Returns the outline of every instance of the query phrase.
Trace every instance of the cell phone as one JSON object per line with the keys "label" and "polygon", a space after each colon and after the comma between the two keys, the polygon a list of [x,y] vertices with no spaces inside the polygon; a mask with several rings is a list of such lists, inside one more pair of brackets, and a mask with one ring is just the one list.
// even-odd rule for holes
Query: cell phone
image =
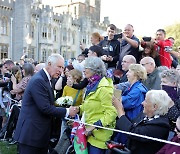
{"label": "cell phone", "polygon": [[119,37],[121,40],[122,37],[122,33],[116,35],[118,39]]}
{"label": "cell phone", "polygon": [[116,98],[120,98],[122,93],[122,90],[116,89],[114,89],[114,95]]}
{"label": "cell phone", "polygon": [[143,37],[142,39],[146,42],[150,42],[151,41],[151,37]]}

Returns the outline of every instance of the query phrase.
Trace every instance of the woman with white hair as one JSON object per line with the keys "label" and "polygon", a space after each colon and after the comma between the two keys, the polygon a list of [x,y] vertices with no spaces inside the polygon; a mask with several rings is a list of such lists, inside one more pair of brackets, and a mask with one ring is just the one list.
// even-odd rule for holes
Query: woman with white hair
{"label": "woman with white hair", "polygon": [[[121,130],[138,134],[152,137],[167,140],[168,135],[169,131],[169,121],[167,115],[166,115],[168,111],[170,105],[172,101],[170,97],[168,95],[164,90],[151,90],[146,93],[146,97],[142,104],[144,108],[143,112],[132,122],[129,119],[125,114],[125,112],[122,104],[122,100],[116,99],[118,98],[113,97],[113,103],[116,108],[118,113],[118,117],[117,124],[116,123],[117,128]],[[163,145],[163,143],[154,141],[139,137],[132,136],[128,136],[128,147],[131,151],[132,153],[139,154],[153,154],[157,152]]]}
{"label": "woman with white hair", "polygon": [[161,76],[160,74],[161,80],[161,86],[163,90],[165,90],[170,97],[174,102],[171,105],[170,109],[168,110],[168,114],[167,114],[170,121],[171,130],[169,134],[169,140],[174,136],[174,132],[175,124],[177,119],[180,115],[180,100],[178,92],[179,94],[179,89],[180,77],[178,72],[174,69],[170,69],[162,71]]}
{"label": "woman with white hair", "polygon": [[[85,76],[88,80],[89,81],[85,95],[85,99],[83,103],[79,107],[80,113],[86,112],[85,113],[85,117],[86,123],[104,127],[113,128],[115,127],[115,120],[117,116],[117,112],[115,108],[112,104],[113,87],[113,83],[112,79],[104,77],[106,76],[106,69],[104,63],[100,58],[96,57],[88,57],[85,61]],[[107,147],[105,143],[106,141],[110,140],[111,137],[113,133],[113,131],[102,129],[98,129],[94,127],[90,126],[92,127],[87,126],[86,129],[86,135],[88,136],[87,140],[88,144],[88,153],[91,154],[104,154],[106,151]]]}

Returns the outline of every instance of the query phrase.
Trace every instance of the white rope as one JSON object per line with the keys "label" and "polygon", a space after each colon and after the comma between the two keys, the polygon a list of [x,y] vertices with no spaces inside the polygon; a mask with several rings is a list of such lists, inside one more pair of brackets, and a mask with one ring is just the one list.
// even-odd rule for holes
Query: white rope
{"label": "white rope", "polygon": [[10,100],[18,104],[21,102],[18,101],[13,99],[6,94],[5,96]]}
{"label": "white rope", "polygon": [[67,120],[80,123],[85,125],[92,126],[103,129],[110,130],[116,132],[124,133],[125,134],[134,136],[143,138],[148,139],[155,141],[161,142],[177,146],[180,146],[180,143],[173,142],[161,139],[151,137],[147,136],[134,133],[124,131],[110,128],[103,127],[91,124],[81,122],[81,121],[76,120],[68,118],[64,118]]}

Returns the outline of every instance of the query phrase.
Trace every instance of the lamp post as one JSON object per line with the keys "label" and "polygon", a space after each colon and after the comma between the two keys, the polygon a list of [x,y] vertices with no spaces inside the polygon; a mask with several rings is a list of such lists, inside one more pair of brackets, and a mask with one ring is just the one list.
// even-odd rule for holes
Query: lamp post
{"label": "lamp post", "polygon": [[36,46],[37,52],[36,50],[37,55],[37,59],[39,63],[40,58],[39,60],[40,55],[38,54],[40,54],[39,51],[39,19],[40,18],[36,17],[37,31],[37,38],[36,42],[37,42]]}
{"label": "lamp post", "polygon": [[29,34],[29,32],[25,38],[27,44],[27,48],[26,52],[28,52],[24,54],[27,54],[29,57],[29,49],[31,42],[32,44],[32,39]]}
{"label": "lamp post", "polygon": [[10,58],[13,59],[14,58],[13,53],[13,48],[12,50],[13,46],[13,37],[12,39],[13,35],[13,30],[12,32],[13,26],[12,28],[13,24],[12,26],[13,22],[13,18],[11,16],[10,21]]}

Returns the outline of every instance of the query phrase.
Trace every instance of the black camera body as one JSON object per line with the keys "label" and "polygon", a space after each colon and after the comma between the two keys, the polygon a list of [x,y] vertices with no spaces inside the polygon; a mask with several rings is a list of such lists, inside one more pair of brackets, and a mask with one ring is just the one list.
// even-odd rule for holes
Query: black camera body
{"label": "black camera body", "polygon": [[143,37],[142,39],[146,42],[150,42],[151,41],[151,37]]}
{"label": "black camera body", "polygon": [[116,35],[117,39],[120,38],[121,40],[122,36],[122,33]]}

